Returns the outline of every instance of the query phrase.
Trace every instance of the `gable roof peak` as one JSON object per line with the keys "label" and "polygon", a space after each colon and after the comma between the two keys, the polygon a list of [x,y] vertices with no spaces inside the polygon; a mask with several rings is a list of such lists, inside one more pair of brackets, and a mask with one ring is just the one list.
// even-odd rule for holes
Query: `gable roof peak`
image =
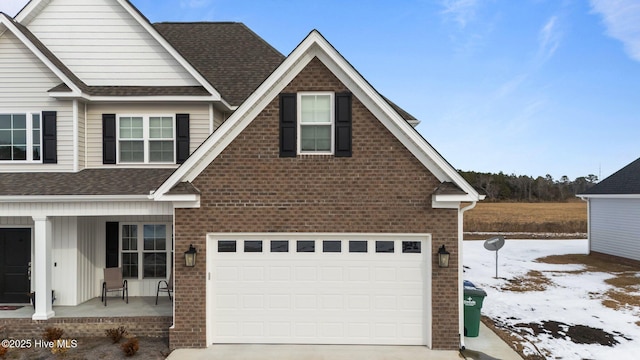
{"label": "gable roof peak", "polygon": [[[436,177],[441,181],[450,181],[460,188],[465,195],[456,197],[456,201],[474,201],[482,200],[484,196],[479,195],[445,159],[403,118],[322,35],[318,30],[314,29],[302,41],[269,76],[240,106],[156,191],[151,197],[159,201],[177,184],[184,181],[191,182],[224,150],[293,79],[315,58],[322,62],[379,121]],[[446,201],[445,197],[450,195],[444,195],[442,201]]]}

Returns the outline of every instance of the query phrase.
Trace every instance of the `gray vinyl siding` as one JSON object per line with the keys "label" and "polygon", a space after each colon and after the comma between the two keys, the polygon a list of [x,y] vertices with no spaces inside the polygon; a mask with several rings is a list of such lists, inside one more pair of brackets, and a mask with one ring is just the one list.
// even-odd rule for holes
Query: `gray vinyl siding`
{"label": "gray vinyl siding", "polygon": [[209,135],[210,124],[209,105],[205,103],[133,103],[108,104],[104,103],[102,104],[89,104],[87,118],[86,158],[87,168],[94,168],[103,166],[102,155],[102,114],[131,115],[170,115],[174,116],[180,113],[186,113],[190,115],[190,152],[192,153]]}
{"label": "gray vinyl siding", "polygon": [[142,85],[169,85],[173,86],[198,85],[196,81],[173,57],[170,53],[166,50],[115,0],[51,0],[50,4],[27,26],[37,37],[83,81],[89,85],[137,86]]}
{"label": "gray vinyl siding", "polygon": [[6,30],[0,38],[0,113],[20,113],[50,111],[57,111],[57,164],[29,164],[4,162],[0,163],[0,171],[69,171],[73,169],[73,134],[72,101],[59,101],[50,97],[47,91],[62,82],[57,76],[10,32]]}
{"label": "gray vinyl siding", "polygon": [[590,225],[590,250],[640,261],[640,199],[597,199],[593,198],[589,200],[590,202],[590,217],[589,221]]}

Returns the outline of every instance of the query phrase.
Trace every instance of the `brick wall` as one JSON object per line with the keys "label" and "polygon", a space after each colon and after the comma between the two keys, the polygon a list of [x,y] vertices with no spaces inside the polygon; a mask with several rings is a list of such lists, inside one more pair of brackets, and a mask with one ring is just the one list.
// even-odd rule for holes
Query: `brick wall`
{"label": "brick wall", "polygon": [[[201,191],[201,206],[197,209],[177,209],[175,217],[175,248],[177,253],[187,250],[191,243],[199,249],[197,267],[177,266],[175,270],[175,322],[170,334],[170,348],[206,346],[205,290],[206,234],[210,232],[308,232],[431,233],[433,241],[432,255],[443,243],[451,253],[450,268],[438,269],[435,254],[433,258],[433,347],[437,349],[457,349],[459,342],[458,330],[457,265],[457,209],[431,209],[431,194],[440,183],[363,105],[357,98],[353,98],[353,157],[337,158],[333,156],[299,156],[295,158],[279,158],[279,112],[277,96],[258,116],[192,183]],[[315,59],[282,91],[288,93],[303,91],[328,91],[343,92],[348,90],[319,60]]]}
{"label": "brick wall", "polygon": [[27,339],[37,339],[41,338],[44,330],[49,327],[55,327],[63,329],[65,337],[70,338],[93,337],[101,337],[105,336],[105,330],[123,326],[128,330],[129,334],[141,337],[169,337],[169,328],[172,323],[172,316],[166,317],[97,317],[75,318],[54,318],[47,320],[33,320],[28,318],[20,319],[0,319],[0,338]]}

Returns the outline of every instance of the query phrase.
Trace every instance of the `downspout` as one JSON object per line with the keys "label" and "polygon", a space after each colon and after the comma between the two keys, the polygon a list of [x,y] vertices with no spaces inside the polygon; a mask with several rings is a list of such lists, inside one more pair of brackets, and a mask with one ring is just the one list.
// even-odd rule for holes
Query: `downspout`
{"label": "downspout", "polygon": [[476,206],[477,202],[475,201],[469,205],[460,209],[459,208],[458,225],[458,288],[459,310],[459,318],[458,316],[459,324],[460,350],[465,350],[464,337],[464,306],[462,300],[461,302],[463,291],[463,264],[462,260],[463,256],[462,252],[463,248],[463,221],[465,212],[472,209]]}

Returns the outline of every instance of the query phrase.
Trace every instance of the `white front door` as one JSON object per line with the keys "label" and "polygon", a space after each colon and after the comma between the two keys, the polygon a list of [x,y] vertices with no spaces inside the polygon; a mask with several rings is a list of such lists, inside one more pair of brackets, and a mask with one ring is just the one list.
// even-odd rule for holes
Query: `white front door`
{"label": "white front door", "polygon": [[209,234],[207,246],[207,295],[207,331],[209,343],[250,343],[431,345],[431,293],[430,236],[426,234],[414,235],[382,234]]}

